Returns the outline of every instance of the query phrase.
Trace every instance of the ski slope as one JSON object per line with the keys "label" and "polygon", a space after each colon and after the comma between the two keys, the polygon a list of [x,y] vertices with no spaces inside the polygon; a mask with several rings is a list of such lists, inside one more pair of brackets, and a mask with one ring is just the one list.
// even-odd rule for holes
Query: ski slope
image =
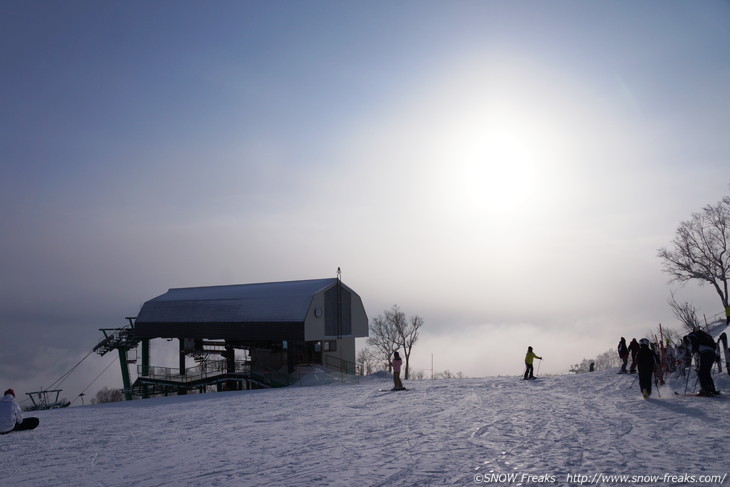
{"label": "ski slope", "polygon": [[[470,486],[487,484],[508,485],[721,485],[730,470],[730,396],[715,398],[684,397],[673,394],[673,390],[684,393],[685,381],[675,381],[660,389],[661,398],[642,399],[633,375],[616,375],[615,370],[584,374],[546,377],[531,382],[508,377],[405,382],[410,390],[403,392],[378,392],[391,384],[385,379],[366,378],[356,385],[334,385],[193,395],[34,412],[42,420],[39,429],[0,436],[0,485],[20,486]],[[730,392],[730,376],[714,374],[717,388]]]}

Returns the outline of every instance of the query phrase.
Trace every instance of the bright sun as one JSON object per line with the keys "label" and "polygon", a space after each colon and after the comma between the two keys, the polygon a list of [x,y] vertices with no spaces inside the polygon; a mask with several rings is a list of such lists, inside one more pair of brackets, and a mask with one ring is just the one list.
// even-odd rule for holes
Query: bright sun
{"label": "bright sun", "polygon": [[535,162],[529,150],[528,142],[508,133],[490,133],[466,155],[463,174],[467,203],[475,210],[497,216],[515,216],[528,208],[535,189]]}

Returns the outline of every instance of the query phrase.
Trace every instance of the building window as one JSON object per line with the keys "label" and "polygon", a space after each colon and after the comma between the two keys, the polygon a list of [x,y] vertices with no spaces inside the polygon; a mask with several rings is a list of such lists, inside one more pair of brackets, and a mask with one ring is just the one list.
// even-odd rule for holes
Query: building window
{"label": "building window", "polygon": [[337,350],[337,341],[335,340],[324,341],[324,352],[333,352]]}
{"label": "building window", "polygon": [[338,337],[351,335],[351,293],[343,287],[336,285],[325,292],[325,336],[332,337]]}

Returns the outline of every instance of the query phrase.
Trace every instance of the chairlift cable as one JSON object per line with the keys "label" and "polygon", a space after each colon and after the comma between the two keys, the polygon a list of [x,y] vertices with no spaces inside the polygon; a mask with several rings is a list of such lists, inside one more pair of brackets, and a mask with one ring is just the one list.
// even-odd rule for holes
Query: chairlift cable
{"label": "chairlift cable", "polygon": [[61,383],[87,358],[93,353],[93,349],[85,356],[75,365],[52,384],[45,389],[48,390],[54,387],[60,386]]}
{"label": "chairlift cable", "polygon": [[118,356],[115,356],[113,360],[103,369],[101,373],[100,373],[89,383],[85,389],[83,389],[79,395],[77,395],[71,403],[72,405],[80,396],[81,398],[81,394],[84,394],[89,387],[91,387],[96,380],[108,370],[110,366],[114,364],[119,358]]}
{"label": "chairlift cable", "polygon": [[[68,371],[65,373],[58,379],[49,386],[45,388],[46,391],[60,385],[80,364],[94,352],[93,349]],[[19,402],[22,404],[29,400],[29,398],[26,398]],[[42,392],[44,389],[42,387],[41,390]]]}

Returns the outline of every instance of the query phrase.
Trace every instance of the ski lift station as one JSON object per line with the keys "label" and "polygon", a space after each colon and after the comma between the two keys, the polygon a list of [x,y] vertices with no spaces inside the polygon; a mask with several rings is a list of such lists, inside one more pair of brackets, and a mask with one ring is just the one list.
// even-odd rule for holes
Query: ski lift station
{"label": "ski lift station", "polygon": [[[102,355],[115,349],[119,354],[126,399],[162,394],[183,394],[193,390],[203,392],[213,386],[218,390],[231,390],[261,387],[280,387],[290,385],[298,379],[300,367],[317,365],[339,374],[356,374],[355,357],[355,338],[368,336],[368,320],[361,298],[341,281],[338,271],[338,278],[173,289],[144,303],[137,316],[128,318],[129,324],[122,328],[101,330],[105,336],[93,350]],[[178,341],[179,361],[178,367],[153,366],[150,354],[150,340]],[[131,384],[129,368],[134,363],[137,367],[137,379]],[[141,357],[136,356],[139,347]]]}

